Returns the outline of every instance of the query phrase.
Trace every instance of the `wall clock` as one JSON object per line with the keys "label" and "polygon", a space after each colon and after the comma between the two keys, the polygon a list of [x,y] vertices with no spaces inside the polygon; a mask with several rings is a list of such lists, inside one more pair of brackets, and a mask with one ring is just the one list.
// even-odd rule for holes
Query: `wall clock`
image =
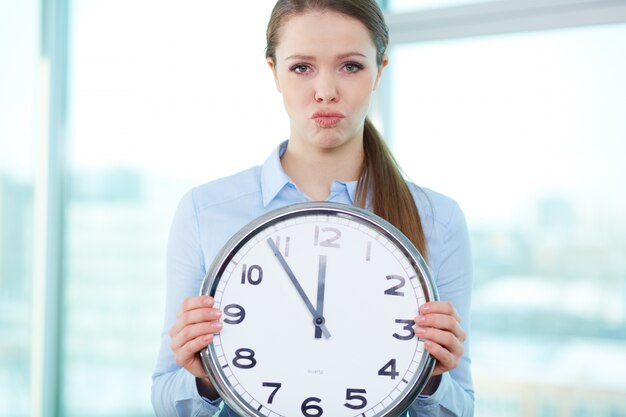
{"label": "wall clock", "polygon": [[354,416],[397,416],[405,410],[427,383],[435,363],[413,331],[414,319],[421,304],[438,299],[428,266],[410,241],[392,225],[368,211],[347,205],[324,202],[311,202],[287,206],[263,215],[240,230],[225,246],[215,259],[202,285],[201,294],[214,297],[216,308],[222,309],[224,326],[211,345],[201,352],[202,361],[210,379],[226,404],[242,416],[331,417]]}

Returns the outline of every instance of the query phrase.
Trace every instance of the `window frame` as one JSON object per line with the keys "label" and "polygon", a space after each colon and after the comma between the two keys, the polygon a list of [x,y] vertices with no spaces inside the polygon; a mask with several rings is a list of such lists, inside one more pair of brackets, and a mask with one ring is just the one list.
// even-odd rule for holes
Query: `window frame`
{"label": "window frame", "polygon": [[433,9],[394,13],[386,12],[386,20],[389,27],[392,47],[399,44],[510,33],[555,29],[626,22],[626,1],[622,0],[503,0]]}
{"label": "window frame", "polygon": [[61,414],[62,378],[63,361],[62,348],[64,323],[63,310],[65,289],[64,276],[65,219],[66,215],[67,147],[67,117],[69,34],[69,0],[41,0],[41,34],[39,55],[41,63],[40,96],[42,110],[38,120],[41,124],[41,132],[37,142],[37,158],[34,188],[34,245],[31,367],[31,415],[35,417],[51,417]]}

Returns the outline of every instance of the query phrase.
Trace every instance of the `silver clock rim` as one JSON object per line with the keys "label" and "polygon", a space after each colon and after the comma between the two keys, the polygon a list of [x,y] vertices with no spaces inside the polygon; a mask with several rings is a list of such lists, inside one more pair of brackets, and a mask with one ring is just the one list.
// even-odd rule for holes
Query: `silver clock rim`
{"label": "silver clock rim", "polygon": [[[345,204],[330,202],[307,202],[288,205],[271,211],[258,217],[241,228],[224,246],[217,255],[209,268],[201,286],[200,295],[214,295],[221,276],[231,259],[229,254],[237,250],[246,243],[248,238],[258,230],[264,229],[290,217],[306,214],[328,214],[346,216],[366,223],[378,229],[388,238],[398,245],[407,256],[416,271],[427,302],[439,300],[438,292],[433,280],[432,272],[422,256],[412,243],[401,231],[384,219],[367,210]],[[224,402],[238,414],[251,416],[266,417],[259,411],[250,407],[232,387],[224,382],[226,378],[217,360],[217,353],[212,343],[200,352],[203,366],[211,382]],[[395,417],[403,413],[424,388],[431,376],[435,366],[435,360],[428,352],[424,352],[416,373],[410,382],[411,388],[374,417],[386,416]]]}

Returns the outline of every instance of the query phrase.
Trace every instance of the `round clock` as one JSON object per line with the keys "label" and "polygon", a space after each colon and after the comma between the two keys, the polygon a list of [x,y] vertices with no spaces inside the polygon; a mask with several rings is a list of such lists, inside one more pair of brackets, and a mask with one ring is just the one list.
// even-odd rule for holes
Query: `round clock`
{"label": "round clock", "polygon": [[240,230],[225,246],[213,262],[202,285],[201,294],[215,297],[215,307],[221,309],[224,326],[208,347],[201,352],[202,361],[211,381],[225,402],[241,416],[303,416],[307,417],[378,416],[397,416],[405,410],[424,387],[432,373],[435,361],[424,348],[424,342],[414,335],[414,320],[421,305],[438,298],[428,266],[413,245],[397,228],[370,212],[347,205],[323,202],[311,202],[284,207],[261,216]]}

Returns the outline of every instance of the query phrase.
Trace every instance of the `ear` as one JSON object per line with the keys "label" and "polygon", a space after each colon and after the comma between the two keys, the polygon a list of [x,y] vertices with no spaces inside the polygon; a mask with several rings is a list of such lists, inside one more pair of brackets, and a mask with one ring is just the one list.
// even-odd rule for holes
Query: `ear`
{"label": "ear", "polygon": [[275,65],[273,59],[270,57],[269,56],[266,60],[267,63],[273,74],[275,82],[276,87],[279,93],[281,92],[281,91],[278,79]]}
{"label": "ear", "polygon": [[389,61],[387,54],[383,54],[382,59],[381,65],[378,68],[376,79],[374,85],[373,90],[376,90],[378,86],[384,68],[388,65]]}

